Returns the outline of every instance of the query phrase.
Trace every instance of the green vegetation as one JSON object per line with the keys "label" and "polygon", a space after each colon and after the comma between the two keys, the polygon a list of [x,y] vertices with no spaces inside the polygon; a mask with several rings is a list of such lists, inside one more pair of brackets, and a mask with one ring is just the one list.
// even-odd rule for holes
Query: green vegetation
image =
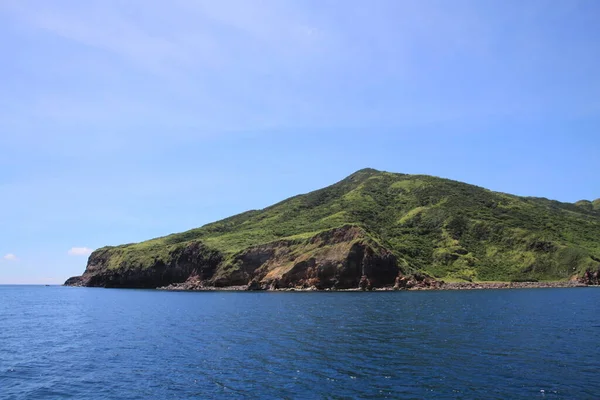
{"label": "green vegetation", "polygon": [[108,268],[147,267],[158,261],[168,265],[170,256],[190,243],[198,241],[223,254],[224,260],[218,273],[222,275],[233,268],[230,263],[234,256],[248,247],[283,239],[306,241],[320,232],[347,224],[361,226],[372,240],[391,251],[403,265],[414,271],[424,271],[440,279],[478,281],[564,280],[600,264],[600,200],[563,203],[542,198],[520,197],[494,192],[476,186],[430,176],[397,174],[364,169],[329,187],[289,199],[259,211],[250,211],[192,230],[140,243],[100,249],[92,257],[107,259]]}

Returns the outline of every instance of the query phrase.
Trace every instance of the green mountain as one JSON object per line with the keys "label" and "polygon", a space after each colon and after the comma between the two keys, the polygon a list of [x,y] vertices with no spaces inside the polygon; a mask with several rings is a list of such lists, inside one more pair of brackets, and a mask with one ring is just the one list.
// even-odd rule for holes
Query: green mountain
{"label": "green mountain", "polygon": [[392,285],[398,275],[419,273],[443,280],[492,281],[565,280],[583,276],[586,271],[600,271],[600,200],[563,203],[542,198],[522,197],[495,192],[476,186],[431,176],[398,174],[364,169],[331,186],[306,194],[293,197],[262,210],[249,211],[196,229],[139,243],[98,249],[91,255],[84,276],[71,278],[65,284],[114,287],[159,287],[192,279],[209,286],[253,285],[334,287],[341,288],[356,287],[364,275],[376,286]]}

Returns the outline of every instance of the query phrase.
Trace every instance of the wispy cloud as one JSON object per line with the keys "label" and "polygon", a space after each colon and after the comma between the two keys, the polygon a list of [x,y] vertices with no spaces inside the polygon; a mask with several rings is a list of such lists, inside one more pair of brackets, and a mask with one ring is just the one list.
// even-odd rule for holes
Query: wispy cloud
{"label": "wispy cloud", "polygon": [[87,247],[72,247],[68,252],[69,255],[74,256],[83,256],[91,254],[94,250]]}
{"label": "wispy cloud", "polygon": [[[27,34],[38,38],[39,46],[55,48],[53,57],[35,48],[27,50],[26,69],[39,77],[35,90],[24,92],[19,84],[14,86],[15,95],[6,94],[6,106],[2,118],[7,129],[40,119],[59,125],[75,126],[79,135],[81,126],[98,126],[98,121],[111,126],[128,126],[130,132],[140,131],[140,125],[164,126],[175,130],[189,128],[211,132],[227,132],[278,127],[290,118],[289,111],[316,108],[311,99],[301,100],[299,80],[308,73],[312,75],[325,55],[335,53],[327,50],[326,31],[307,11],[293,2],[269,0],[253,4],[238,0],[226,0],[222,2],[179,0],[166,4],[135,0],[125,3],[112,0],[81,2],[61,0],[51,3],[37,0],[9,1],[0,4],[0,15],[8,15],[13,26],[18,26],[17,35]],[[13,118],[11,109],[32,114],[33,118]],[[23,58],[17,54],[16,65]]]}
{"label": "wispy cloud", "polygon": [[[149,131],[139,125],[168,126],[175,132],[186,127],[223,132],[301,127],[362,126],[403,126],[407,122],[431,122],[538,114],[558,105],[577,111],[583,107],[562,96],[549,96],[547,90],[556,79],[567,76],[569,61],[592,77],[598,63],[579,39],[572,43],[542,38],[539,32],[560,11],[517,1],[491,4],[471,1],[449,3],[437,0],[377,1],[374,5],[359,1],[314,3],[279,0],[252,2],[241,0],[176,0],[169,2],[98,0],[80,1],[6,0],[0,3],[0,13],[10,16],[9,33],[27,38],[26,48],[15,53],[17,65],[23,57],[25,81],[6,91],[3,121],[13,120],[11,109],[26,110],[35,116],[76,126],[79,135],[81,126],[135,126],[129,132]],[[597,83],[587,82],[586,96],[569,96],[581,103],[596,98]],[[522,16],[507,31],[505,19],[515,15]],[[35,82],[35,94],[22,90],[26,82]],[[12,124],[19,124],[36,119],[20,116]],[[567,49],[573,57],[555,58]],[[34,68],[39,76],[27,76]]]}
{"label": "wispy cloud", "polygon": [[18,259],[16,255],[11,253],[9,253],[3,256],[4,261],[5,260],[10,261],[17,261]]}
{"label": "wispy cloud", "polygon": [[157,72],[174,72],[183,67],[223,67],[223,63],[233,61],[239,57],[239,51],[253,51],[252,47],[261,52],[273,50],[281,52],[299,51],[299,47],[313,41],[317,29],[306,24],[302,11],[289,2],[267,1],[257,4],[250,4],[244,1],[228,0],[222,2],[179,0],[166,4],[134,0],[127,3],[91,0],[84,3],[63,0],[51,4],[44,1],[29,0],[9,3],[3,7],[18,20],[35,29],[39,29],[82,45],[110,52],[143,68]]}
{"label": "wispy cloud", "polygon": [[[45,120],[75,126],[79,135],[81,126],[128,126],[130,132],[148,131],[144,125],[169,127],[174,131],[185,129],[226,132],[297,127],[403,125],[407,121],[428,122],[460,120],[530,113],[551,100],[526,86],[540,75],[534,65],[520,65],[511,55],[541,53],[527,59],[542,60],[544,46],[537,46],[525,23],[507,34],[494,18],[494,7],[465,2],[449,5],[442,1],[382,1],[372,5],[357,1],[311,7],[310,3],[279,0],[252,2],[241,0],[175,0],[171,2],[92,0],[82,2],[71,0],[7,0],[0,5],[0,14],[8,15],[18,35],[34,35],[40,48],[52,47],[52,53],[34,48],[18,52],[16,62],[27,53],[25,72],[35,63],[38,76],[27,77],[27,82],[36,82],[35,92],[26,92],[17,84],[6,96],[4,124],[13,118],[10,108],[18,108]],[[500,85],[482,89],[488,77],[488,71]],[[497,57],[498,42],[509,49],[509,56]],[[510,3],[505,9],[511,12],[532,6]],[[19,117],[12,124],[23,124],[36,118]],[[501,82],[517,82],[514,86]]]}

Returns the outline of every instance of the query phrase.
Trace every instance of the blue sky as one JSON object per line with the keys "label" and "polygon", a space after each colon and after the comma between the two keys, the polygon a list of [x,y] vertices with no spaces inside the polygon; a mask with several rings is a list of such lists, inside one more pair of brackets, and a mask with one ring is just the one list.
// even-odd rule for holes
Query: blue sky
{"label": "blue sky", "polygon": [[59,283],[84,271],[89,249],[138,241],[192,228],[249,209],[262,208],[287,197],[326,186],[361,168],[370,167],[396,172],[433,174],[511,193],[571,201],[600,198],[600,4],[596,1],[462,1],[399,1],[174,0],[167,2],[96,0],[5,0],[0,3],[0,177],[0,283]]}

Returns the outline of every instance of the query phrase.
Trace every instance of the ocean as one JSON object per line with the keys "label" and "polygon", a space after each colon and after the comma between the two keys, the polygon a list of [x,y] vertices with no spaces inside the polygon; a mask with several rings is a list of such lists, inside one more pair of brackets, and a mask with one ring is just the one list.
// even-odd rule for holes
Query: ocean
{"label": "ocean", "polygon": [[395,292],[167,292],[163,291],[32,286],[0,286],[0,399],[166,399],[251,398],[272,399],[319,398],[412,399],[600,399],[600,288]]}

